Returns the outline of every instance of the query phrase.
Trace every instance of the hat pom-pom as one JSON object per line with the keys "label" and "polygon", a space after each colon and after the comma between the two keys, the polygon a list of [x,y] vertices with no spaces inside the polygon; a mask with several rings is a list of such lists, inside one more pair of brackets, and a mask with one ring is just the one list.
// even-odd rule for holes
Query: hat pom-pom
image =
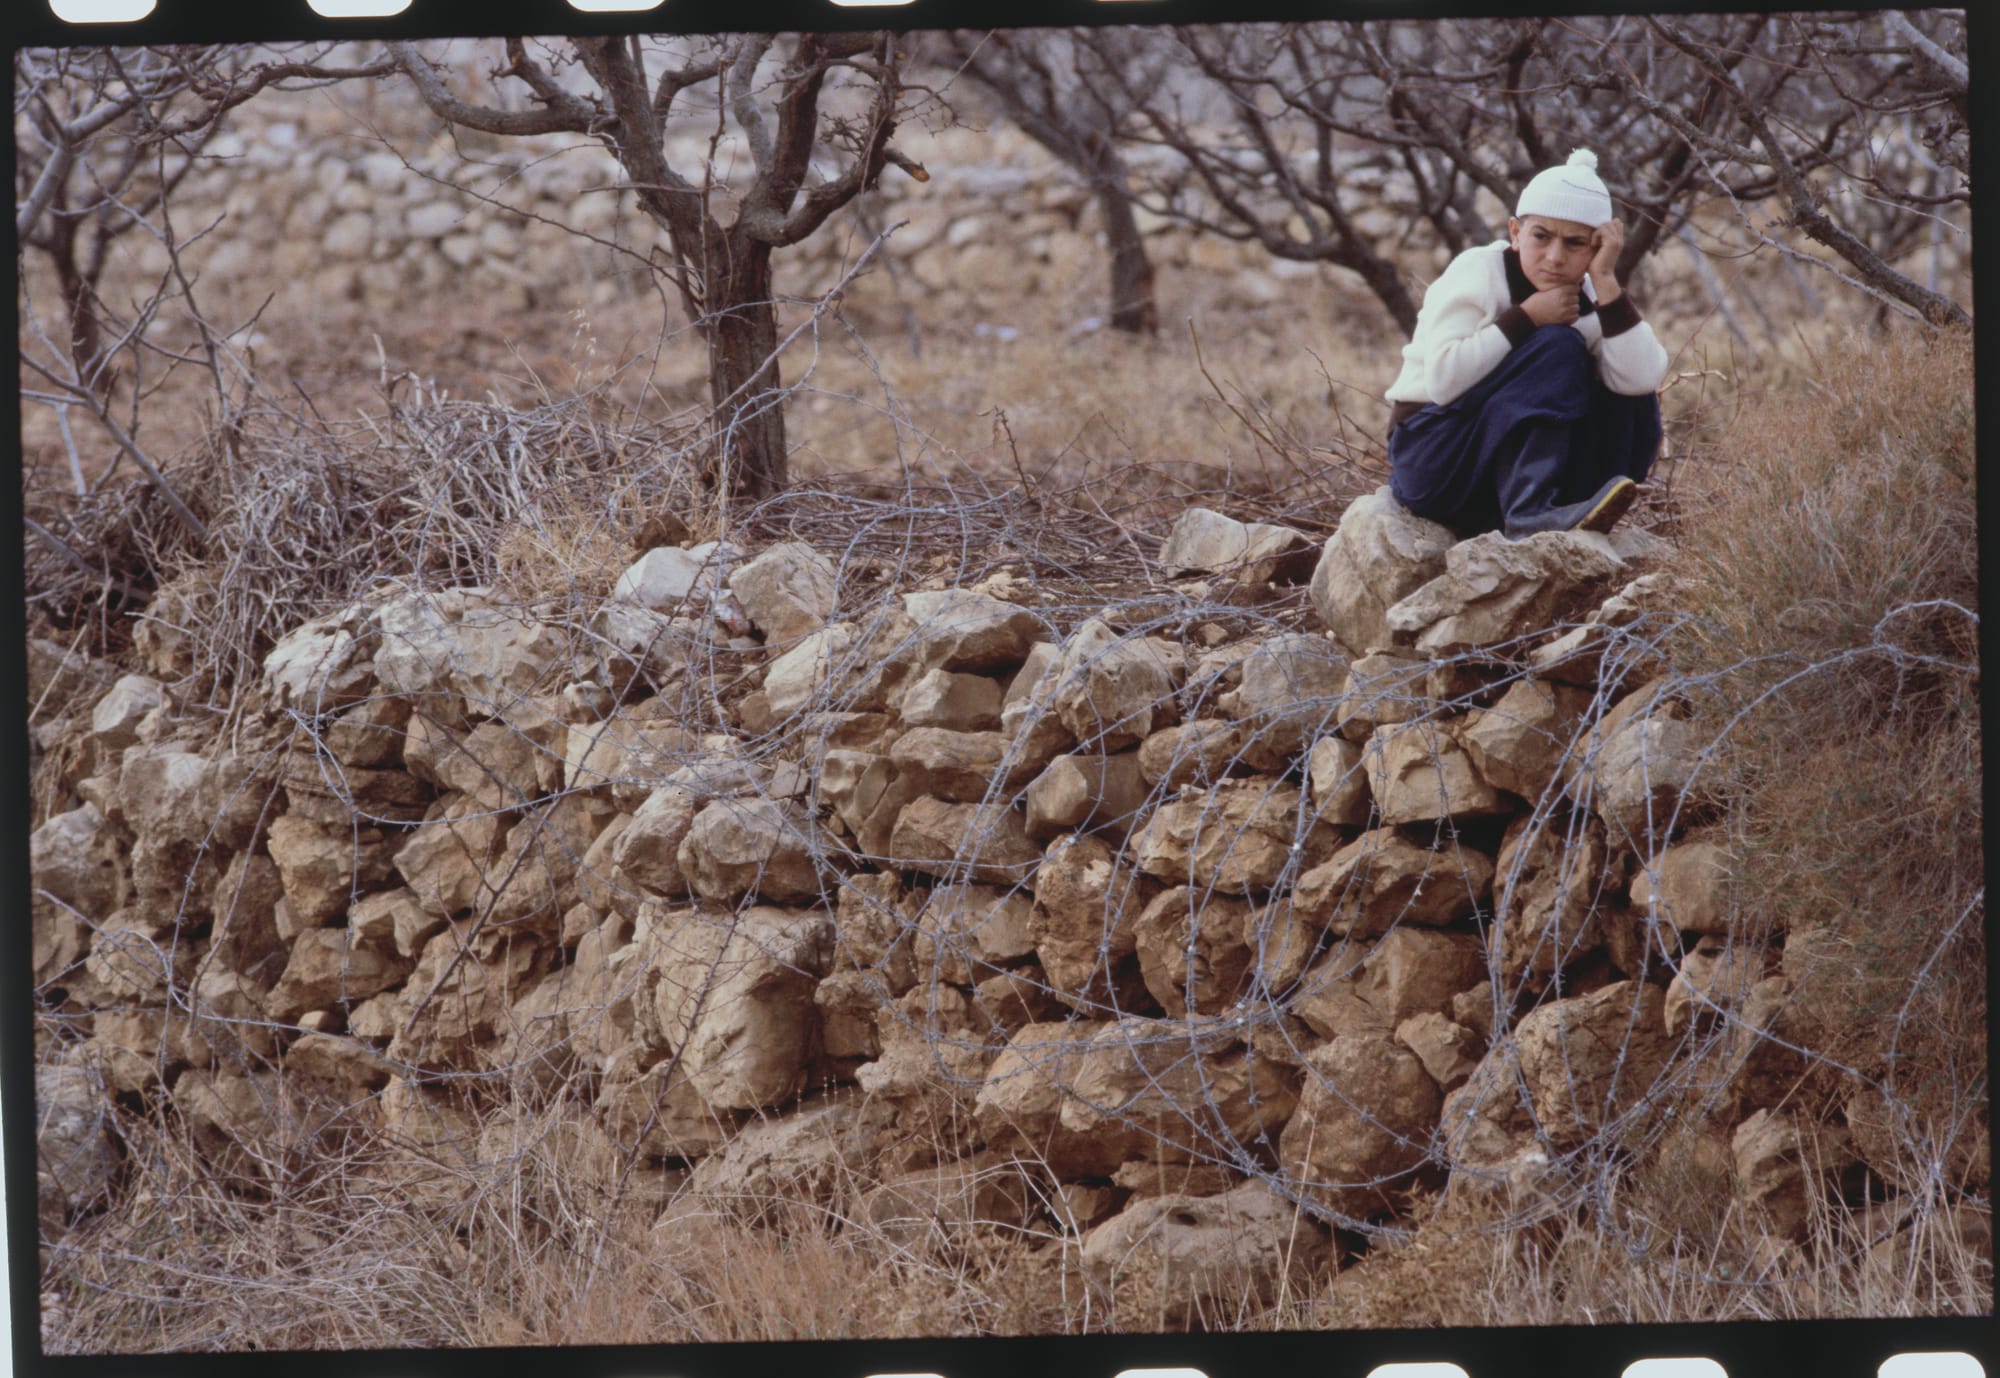
{"label": "hat pom-pom", "polygon": [[1598,163],[1597,155],[1589,149],[1579,148],[1572,153],[1567,161],[1569,165],[1582,167],[1594,171]]}

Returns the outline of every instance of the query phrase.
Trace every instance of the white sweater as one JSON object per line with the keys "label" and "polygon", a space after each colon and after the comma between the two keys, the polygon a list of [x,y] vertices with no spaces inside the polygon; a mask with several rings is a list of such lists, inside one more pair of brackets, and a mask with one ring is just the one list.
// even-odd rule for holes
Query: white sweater
{"label": "white sweater", "polygon": [[[1403,368],[1384,396],[1390,402],[1447,403],[1468,390],[1506,357],[1514,344],[1496,321],[1512,303],[1505,268],[1505,240],[1467,250],[1457,255],[1425,292],[1413,338],[1405,347]],[[1640,396],[1655,391],[1665,376],[1669,357],[1644,319],[1607,339],[1598,312],[1593,311],[1574,322],[1598,363],[1599,377],[1612,392]],[[1587,298],[1595,300],[1587,277],[1582,288]]]}

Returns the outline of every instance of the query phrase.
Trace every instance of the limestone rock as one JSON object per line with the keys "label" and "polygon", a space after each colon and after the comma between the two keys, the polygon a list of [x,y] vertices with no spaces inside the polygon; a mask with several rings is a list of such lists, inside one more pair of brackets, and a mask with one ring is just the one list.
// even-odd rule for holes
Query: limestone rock
{"label": "limestone rock", "polygon": [[1757,982],[1765,976],[1769,958],[1761,946],[1750,941],[1732,942],[1719,935],[1703,935],[1692,950],[1686,953],[1665,995],[1664,1016],[1667,1033],[1678,1036],[1689,1024],[1703,1030],[1733,1019]]}
{"label": "limestone rock", "polygon": [[976,1230],[998,1227],[1018,1230],[1032,1223],[1039,1213],[1040,1193],[1014,1162],[973,1160],[943,1165],[897,1176],[868,1191],[860,1200],[856,1215],[897,1249],[922,1253],[962,1243]]}
{"label": "limestone rock", "polygon": [[[492,720],[478,724],[461,737],[447,735],[430,745],[434,754],[420,773],[441,788],[459,793],[483,808],[493,810],[514,809],[561,787],[567,726],[543,714],[528,722],[524,703],[513,710],[523,721]],[[413,736],[419,741],[429,735],[421,728]]]}
{"label": "limestone rock", "polygon": [[691,888],[706,899],[727,902],[754,895],[773,905],[817,901],[827,886],[820,873],[828,842],[808,811],[799,805],[759,799],[718,799],[696,812],[677,850],[677,861]]}
{"label": "limestone rock", "polygon": [[1029,784],[1025,796],[1026,827],[1030,836],[1043,841],[1063,832],[1082,832],[1102,828],[1121,838],[1129,832],[1149,796],[1137,753],[1127,752],[1109,756],[1077,752],[1057,757]]}
{"label": "limestone rock", "polygon": [[1301,979],[1288,1008],[1324,1039],[1364,1033],[1387,1036],[1414,1015],[1448,1010],[1455,995],[1479,981],[1485,966],[1477,935],[1398,926],[1371,944],[1349,940],[1328,951]]}
{"label": "limestone rock", "polygon": [[278,868],[286,901],[295,924],[307,928],[322,926],[346,911],[355,896],[376,888],[389,878],[391,862],[388,844],[378,829],[330,830],[287,814],[271,821],[267,843],[269,855]]}
{"label": "limestone rock", "polygon": [[1312,951],[1316,931],[1294,907],[1279,900],[1260,905],[1233,896],[1204,893],[1189,886],[1171,886],[1145,907],[1134,926],[1135,949],[1147,988],[1169,1016],[1224,1014],[1251,989],[1253,981],[1264,990],[1284,990],[1299,978]]}
{"label": "limestone rock", "polygon": [[1285,770],[1315,737],[1330,728],[1337,702],[1347,686],[1347,661],[1325,637],[1290,632],[1261,641],[1240,662],[1238,688],[1218,698],[1218,707],[1241,723],[1248,734],[1249,762],[1256,769]]}
{"label": "limestone rock", "polygon": [[823,627],[836,608],[837,571],[832,563],[810,546],[796,541],[773,545],[729,573],[727,585],[768,644],[785,644]]}
{"label": "limestone rock", "polygon": [[1107,1175],[1124,1159],[1123,1146],[1101,1135],[1066,1127],[1061,1115],[1064,1101],[1095,1035],[1112,1025],[1102,1021],[1032,1023],[1015,1032],[991,1064],[974,1100],[974,1113],[980,1132],[991,1151],[1014,1149],[1026,1160],[1043,1162],[1058,1180]]}
{"label": "limestone rock", "polygon": [[1021,663],[1043,631],[1036,617],[1021,606],[967,589],[908,592],[902,598],[903,617],[908,621],[891,648],[891,657],[919,668],[957,671],[993,670]]}
{"label": "limestone rock", "polygon": [[1562,684],[1523,679],[1513,684],[1490,709],[1475,709],[1467,714],[1459,736],[1480,775],[1494,787],[1520,796],[1531,804],[1538,803],[1558,775],[1565,758],[1580,750],[1579,726],[1592,700],[1587,691]]}
{"label": "limestone rock", "polygon": [[[636,1001],[649,1000],[656,977],[654,944],[633,942],[634,924],[614,914],[578,936],[573,955],[513,1007],[517,1027],[525,1014],[545,1018],[548,1028],[540,1044],[565,1050],[557,1060],[574,1059],[609,1076],[636,1058],[643,1065],[665,1053],[664,1040],[640,1029]],[[537,1001],[537,1008],[525,1009],[530,999]]]}
{"label": "limestone rock", "polygon": [[1607,848],[1597,825],[1574,826],[1524,816],[1510,825],[1502,840],[1494,885],[1494,921],[1490,934],[1499,973],[1509,983],[1523,981],[1536,990],[1558,971],[1602,943],[1615,877],[1607,874]]}
{"label": "limestone rock", "polygon": [[1112,1174],[1112,1183],[1136,1196],[1163,1196],[1174,1195],[1194,1197],[1218,1196],[1242,1184],[1242,1177],[1233,1168],[1215,1164],[1188,1162],[1161,1162],[1146,1158],[1130,1159]]}
{"label": "limestone rock", "polygon": [[[744,1221],[781,1223],[794,1218],[788,1206],[810,1219],[824,1212],[818,1203],[834,1199],[839,1186],[869,1164],[862,1118],[851,1096],[824,1098],[782,1117],[747,1123],[727,1144],[701,1160],[690,1181],[691,1199],[722,1204],[731,1215]],[[676,1219],[671,1211],[661,1217],[656,1229],[684,1234],[701,1222]]]}
{"label": "limestone rock", "polygon": [[[1753,984],[1733,1019],[1725,1026],[1727,1063],[1725,1086],[1738,1113],[1831,1096],[1834,1074],[1816,1050],[1824,1044],[1823,1034],[1797,1000],[1791,980],[1773,975]],[[1862,1125],[1867,1116],[1850,1102],[1846,1117],[1861,1144],[1869,1142]],[[1972,1158],[1983,1176],[1988,1156],[1982,1147]],[[1893,1173],[1894,1154],[1873,1165],[1886,1173]]]}
{"label": "limestone rock", "polygon": [[680,862],[679,849],[688,836],[700,807],[694,792],[678,786],[663,785],[650,794],[619,832],[608,856],[622,880],[656,897],[676,899],[690,892],[689,879]]}
{"label": "limestone rock", "polygon": [[489,871],[501,852],[510,821],[461,800],[448,805],[438,817],[411,831],[394,854],[394,868],[429,911],[440,918],[451,918],[470,911],[490,894]]}
{"label": "limestone rock", "polygon": [[282,973],[286,955],[275,914],[283,898],[281,874],[267,855],[241,852],[227,865],[211,898],[212,932],[202,971],[227,972],[246,977],[257,987],[268,989]]}
{"label": "limestone rock", "polygon": [[[479,1190],[482,1151],[480,1118],[455,1086],[393,1076],[374,1101],[383,1129],[382,1140],[389,1153],[352,1169],[350,1178],[364,1189],[388,1193],[418,1209],[445,1209],[464,1206]],[[503,1150],[511,1160],[520,1150],[512,1145]]]}
{"label": "limestone rock", "polygon": [[285,970],[265,1003],[273,1019],[291,1023],[307,1012],[340,1003],[356,1003],[402,982],[414,964],[395,953],[362,947],[350,941],[350,934],[344,929],[320,928],[306,930],[294,938]]}
{"label": "limestone rock", "polygon": [[1338,936],[1374,937],[1401,923],[1440,927],[1471,916],[1491,893],[1493,862],[1483,853],[1449,840],[1436,851],[1416,845],[1392,827],[1365,832],[1299,879],[1294,904]]}
{"label": "limestone rock", "polygon": [[[37,988],[59,983],[73,972],[90,948],[90,931],[80,911],[37,894],[32,901],[31,936],[34,981]],[[107,915],[115,910],[101,910]]]}
{"label": "limestone rock", "polygon": [[[284,754],[277,772],[288,812],[294,817],[336,829],[349,829],[359,818],[372,823],[412,823],[421,820],[436,796],[434,767],[438,750],[453,740],[449,730],[421,720],[416,727],[417,746],[402,769],[343,767],[317,749],[297,749]],[[232,802],[249,815],[241,824],[241,837],[252,834],[269,793],[266,788],[234,791]]]}
{"label": "limestone rock", "polygon": [[443,926],[443,921],[428,911],[406,886],[362,896],[348,911],[347,928],[350,941],[356,946],[390,957],[414,958],[423,941]]}
{"label": "limestone rock", "polygon": [[992,884],[1013,885],[1025,879],[1040,862],[1042,854],[1027,835],[1022,814],[1001,804],[948,803],[930,798],[916,798],[897,813],[889,851],[898,868]]}
{"label": "limestone rock", "polygon": [[588,850],[612,813],[607,804],[584,795],[563,796],[523,817],[510,829],[495,864],[498,886],[485,912],[487,925],[498,936],[513,940],[532,939],[555,943],[560,940],[562,913],[574,893],[579,860]]}
{"label": "limestone rock", "polygon": [[117,839],[95,806],[85,804],[81,808],[49,816],[29,837],[30,863],[34,888],[88,918],[102,918],[119,906],[121,881]]}
{"label": "limestone rock", "polygon": [[282,1060],[287,1079],[309,1079],[332,1089],[339,1098],[351,1102],[364,1098],[368,1092],[386,1085],[392,1073],[390,1065],[377,1053],[357,1040],[329,1033],[313,1032],[301,1036],[286,1049]]}
{"label": "limestone rock", "polygon": [[1279,1138],[1280,1159],[1313,1198],[1330,1209],[1359,1221],[1394,1214],[1399,1196],[1428,1157],[1429,1141],[1441,1110],[1441,1092],[1416,1055],[1384,1036],[1363,1034],[1339,1037],[1306,1055],[1307,1074],[1297,1109]]}
{"label": "limestone rock", "polygon": [[1458,736],[1457,723],[1450,720],[1426,720],[1379,728],[1368,740],[1365,752],[1370,788],[1383,822],[1392,825],[1489,816],[1507,811],[1496,789],[1481,777]]}
{"label": "limestone rock", "polygon": [[668,773],[688,763],[699,750],[698,738],[676,722],[658,719],[636,719],[620,714],[589,725],[571,724],[564,738],[563,788],[605,793],[623,809],[634,811]]}
{"label": "limestone rock", "polygon": [[708,542],[690,547],[665,546],[650,550],[618,576],[611,597],[657,611],[676,611],[691,597],[712,597],[724,571],[739,554],[733,546],[723,542]]}
{"label": "limestone rock", "polygon": [[[1658,627],[1685,606],[1686,582],[1665,570],[1636,577],[1582,619],[1582,624],[1559,634],[1528,652],[1527,666],[1540,677],[1586,687],[1601,685],[1608,689],[1631,678],[1653,678],[1665,668],[1658,642]],[[1653,557],[1620,547],[1620,539],[1631,527],[1613,533],[1613,545],[1627,561]]]}
{"label": "limestone rock", "polygon": [[163,706],[167,702],[165,686],[159,681],[145,676],[127,675],[119,678],[97,702],[91,713],[91,734],[101,759],[138,741],[138,725],[147,715]]}
{"label": "limestone rock", "polygon": [[119,789],[126,826],[141,838],[154,842],[181,842],[237,849],[249,844],[268,802],[268,790],[253,787],[248,763],[232,756],[213,761],[200,754],[162,746],[135,746],[125,751],[119,770]]}
{"label": "limestone rock", "polygon": [[1777,1237],[1796,1240],[1804,1238],[1813,1219],[1815,1200],[1824,1200],[1829,1187],[1857,1163],[1845,1127],[1812,1124],[1792,1115],[1761,1109],[1736,1128],[1730,1143],[1738,1196],[1751,1219]]}
{"label": "limestone rock", "polygon": [[1209,509],[1197,507],[1185,509],[1169,531],[1158,560],[1163,572],[1170,577],[1188,574],[1203,574],[1240,571],[1256,572],[1256,565],[1273,563],[1277,558],[1309,546],[1308,537],[1288,527],[1264,523],[1245,523]]}
{"label": "limestone rock", "polygon": [[1634,877],[1631,890],[1631,903],[1658,923],[1684,933],[1725,936],[1731,932],[1733,914],[1728,898],[1728,851],[1720,842],[1709,839],[1691,839],[1668,847]]}
{"label": "limestone rock", "polygon": [[1318,1226],[1260,1182],[1252,1181],[1219,1196],[1143,1196],[1087,1234],[1080,1255],[1087,1279],[1111,1304],[1120,1327],[1144,1331],[1186,1327],[1219,1315],[1234,1315],[1244,1305],[1263,1306],[1285,1292],[1299,1294],[1327,1257],[1330,1246]]}
{"label": "limestone rock", "polygon": [[1251,1050],[1230,1027],[1208,1029],[1183,1021],[1129,1016],[1098,1027],[1083,1050],[1058,1113],[1065,1129],[1095,1135],[1103,1146],[1120,1148],[1119,1160],[1142,1156],[1164,1161],[1219,1153],[1225,1156],[1280,1129],[1295,1108],[1297,1090],[1288,1068]]}
{"label": "limestone rock", "polygon": [[1314,742],[1309,753],[1306,773],[1311,795],[1319,820],[1325,824],[1346,827],[1366,827],[1373,807],[1362,747],[1339,736],[1327,735]]}
{"label": "limestone rock", "polygon": [[852,623],[835,622],[809,634],[773,661],[766,672],[764,690],[773,719],[781,721],[819,701],[836,703],[829,686],[860,669],[864,663],[859,651],[860,634]]}
{"label": "limestone rock", "polygon": [[975,985],[972,1002],[977,1022],[983,1022],[1002,1035],[1009,1035],[1028,1024],[1056,1019],[1067,1009],[1051,988],[1046,973],[1037,961],[1029,960],[1017,966],[991,974]]}
{"label": "limestone rock", "polygon": [[1583,615],[1601,599],[1613,580],[1624,574],[1625,564],[1606,535],[1587,532],[1544,532],[1516,541],[1495,530],[1453,545],[1446,553],[1444,572],[1388,609],[1384,619],[1393,635],[1413,642],[1417,650],[1435,655],[1502,646]]}
{"label": "limestone rock", "polygon": [[1447,1199],[1480,1198],[1508,1207],[1521,1187],[1531,1187],[1541,1168],[1547,1168],[1548,1158],[1537,1138],[1532,1102],[1521,1086],[1518,1047],[1509,1041],[1495,1042],[1462,1085],[1445,1095],[1439,1120],[1438,1142],[1451,1171]]}
{"label": "limestone rock", "polygon": [[720,1110],[751,1110],[781,1104],[799,1091],[817,1027],[811,989],[830,966],[834,927],[827,913],[757,906],[732,914],[703,910],[686,912],[664,933],[656,998],[659,1022],[688,1076],[708,1105]]}
{"label": "limestone rock", "polygon": [[1537,1120],[1554,1143],[1565,1147],[1582,1141],[1649,1094],[1674,1044],[1665,1030],[1662,995],[1658,988],[1627,980],[1579,996],[1542,1004],[1522,1019],[1516,1031],[1520,1069],[1531,1096]]}
{"label": "limestone rock", "polygon": [[35,1068],[34,1097],[37,1196],[46,1231],[51,1224],[59,1235],[71,1216],[82,1213],[108,1196],[119,1181],[122,1160],[112,1140],[108,1098],[104,1086],[81,1048],[41,1060]]}
{"label": "limestone rock", "polygon": [[970,986],[991,976],[998,969],[1014,965],[1035,954],[1035,945],[1031,927],[1032,895],[1023,889],[1003,890],[995,886],[953,883],[936,886],[919,916],[913,956],[924,979]]}
{"label": "limestone rock", "polygon": [[317,713],[362,699],[373,685],[373,673],[356,634],[357,619],[352,611],[309,620],[281,637],[263,661],[263,686],[278,706],[294,706]]}
{"label": "limestone rock", "polygon": [[904,808],[920,797],[914,780],[898,769],[885,755],[851,749],[830,749],[822,757],[819,782],[819,798],[834,809],[836,818],[863,857],[879,862],[890,857],[898,817]]}
{"label": "limestone rock", "polygon": [[485,589],[448,588],[435,591],[416,591],[395,598],[378,609],[374,618],[379,640],[373,661],[375,675],[385,693],[409,695],[445,692],[457,695],[477,712],[491,713],[509,708],[526,696],[565,653],[565,635],[558,627],[542,623],[507,606],[491,602]]}
{"label": "limestone rock", "polygon": [[[514,944],[484,956],[473,949],[472,923],[458,920],[428,939],[394,1004],[377,1012],[393,1024],[387,1054],[392,1060],[425,1069],[462,1069],[475,1063],[479,1049],[496,1041],[510,1025],[512,1007],[543,974],[534,944]],[[364,1024],[358,1008],[350,1018],[350,1030],[362,1034]]]}
{"label": "limestone rock", "polygon": [[813,1001],[820,1018],[823,1057],[850,1075],[854,1066],[880,1057],[883,1049],[879,1020],[891,996],[887,980],[878,970],[840,970],[820,980],[813,993]]}
{"label": "limestone rock", "polygon": [[1202,718],[1161,729],[1144,739],[1137,754],[1141,773],[1147,784],[1167,792],[1191,785],[1205,787],[1249,768],[1242,757],[1249,736],[1242,725],[1225,719]]}
{"label": "limestone rock", "polygon": [[852,875],[842,881],[836,905],[835,970],[880,971],[893,995],[899,995],[916,981],[913,952],[917,915],[928,901],[928,889],[906,889],[902,877],[894,873]]}
{"label": "limestone rock", "polygon": [[623,696],[642,686],[654,692],[683,677],[688,666],[699,661],[712,637],[711,625],[690,617],[678,617],[643,606],[613,599],[604,602],[592,614],[587,625],[596,673],[612,693]]}
{"label": "limestone rock", "polygon": [[1696,725],[1680,717],[1660,685],[1648,685],[1624,697],[1590,732],[1584,742],[1582,758],[1568,780],[1568,792],[1577,803],[1598,813],[1616,841],[1628,842],[1643,855],[1655,851],[1678,826],[1684,825],[1700,803],[1695,785],[1706,749]]}
{"label": "limestone rock", "polygon": [[1401,655],[1377,652],[1353,659],[1340,698],[1333,704],[1333,726],[1347,739],[1361,743],[1380,728],[1429,716],[1437,711],[1430,691],[1431,663]]}
{"label": "limestone rock", "polygon": [[1448,528],[1415,516],[1396,502],[1385,487],[1350,504],[1325,546],[1309,589],[1314,610],[1343,646],[1356,656],[1391,646],[1386,610],[1444,571],[1446,553],[1457,539]]}
{"label": "limestone rock", "polygon": [[742,1117],[736,1113],[714,1109],[705,1102],[681,1065],[670,1058],[641,1071],[626,1065],[606,1077],[597,1095],[596,1110],[607,1133],[622,1151],[654,1159],[696,1159],[717,1151],[733,1137]]}
{"label": "limestone rock", "polygon": [[1037,954],[1052,987],[1060,996],[1084,1006],[1106,1004],[1115,1009],[1133,1009],[1146,1003],[1147,992],[1136,956],[1136,920],[1160,889],[1156,882],[1120,863],[1102,839],[1087,836],[1060,838],[1051,843],[1033,878],[1034,901],[1030,921]]}
{"label": "limestone rock", "polygon": [[221,1178],[253,1182],[263,1180],[270,1160],[265,1155],[276,1149],[280,1123],[277,1078],[268,1074],[241,1074],[227,1070],[189,1069],[173,1085],[171,1097],[184,1128],[206,1168]]}
{"label": "limestone rock", "polygon": [[1426,1011],[1403,1021],[1396,1026],[1395,1041],[1413,1052],[1442,1091],[1449,1092],[1467,1083],[1483,1052],[1483,1039],[1472,1030],[1447,1018],[1442,1012]]}
{"label": "limestone rock", "polygon": [[1207,791],[1191,791],[1159,805],[1132,841],[1139,868],[1169,884],[1190,884],[1235,895],[1264,890],[1320,859],[1333,839],[1328,831],[1318,827],[1312,812],[1302,809],[1299,787],[1279,780],[1257,777],[1222,782]]}
{"label": "limestone rock", "polygon": [[1102,619],[1091,619],[1064,643],[1061,656],[1050,672],[1056,682],[1050,705],[1079,744],[1092,751],[1113,752],[1137,743],[1172,716],[1173,677],[1170,663],[1147,638],[1122,636]]}
{"label": "limestone rock", "polygon": [[411,700],[399,696],[377,695],[365,699],[339,712],[324,731],[322,738],[326,750],[344,770],[398,769],[402,766],[403,748],[412,709]]}
{"label": "limestone rock", "polygon": [[917,676],[903,691],[898,709],[902,722],[908,727],[936,727],[958,732],[982,732],[1000,729],[1003,692],[1000,682],[988,676],[934,669]]}
{"label": "limestone rock", "polygon": [[930,727],[910,729],[898,736],[889,749],[889,760],[915,791],[933,798],[960,803],[977,803],[994,793],[996,777],[1004,788],[1011,783],[1012,766],[1007,736],[998,732],[959,732]]}

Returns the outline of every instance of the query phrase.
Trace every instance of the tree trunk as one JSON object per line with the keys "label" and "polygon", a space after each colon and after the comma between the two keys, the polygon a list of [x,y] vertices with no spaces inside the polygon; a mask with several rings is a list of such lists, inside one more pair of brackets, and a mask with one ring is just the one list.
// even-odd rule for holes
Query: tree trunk
{"label": "tree trunk", "polygon": [[1121,186],[1102,180],[1097,184],[1097,199],[1106,228],[1110,257],[1111,323],[1114,328],[1136,334],[1154,334],[1157,330],[1157,311],[1154,295],[1155,270],[1146,252],[1131,201]]}
{"label": "tree trunk", "polygon": [[757,502],[782,490],[788,482],[788,463],[779,369],[776,354],[778,335],[770,267],[771,247],[732,235],[710,261],[721,270],[710,272],[711,289],[703,331],[708,349],[710,398],[721,430],[717,480],[735,495]]}

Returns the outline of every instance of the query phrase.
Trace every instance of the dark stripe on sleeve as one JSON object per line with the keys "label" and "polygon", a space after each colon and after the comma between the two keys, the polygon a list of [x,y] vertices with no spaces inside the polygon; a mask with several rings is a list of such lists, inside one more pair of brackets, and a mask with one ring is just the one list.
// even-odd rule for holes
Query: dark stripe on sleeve
{"label": "dark stripe on sleeve", "polygon": [[1528,338],[1536,328],[1535,323],[1519,305],[1513,305],[1503,310],[1496,318],[1495,322],[1502,330],[1511,346],[1518,346]]}
{"label": "dark stripe on sleeve", "polygon": [[1641,316],[1629,295],[1622,294],[1608,305],[1601,307],[1599,312],[1604,338],[1610,338],[1630,330],[1640,323]]}

